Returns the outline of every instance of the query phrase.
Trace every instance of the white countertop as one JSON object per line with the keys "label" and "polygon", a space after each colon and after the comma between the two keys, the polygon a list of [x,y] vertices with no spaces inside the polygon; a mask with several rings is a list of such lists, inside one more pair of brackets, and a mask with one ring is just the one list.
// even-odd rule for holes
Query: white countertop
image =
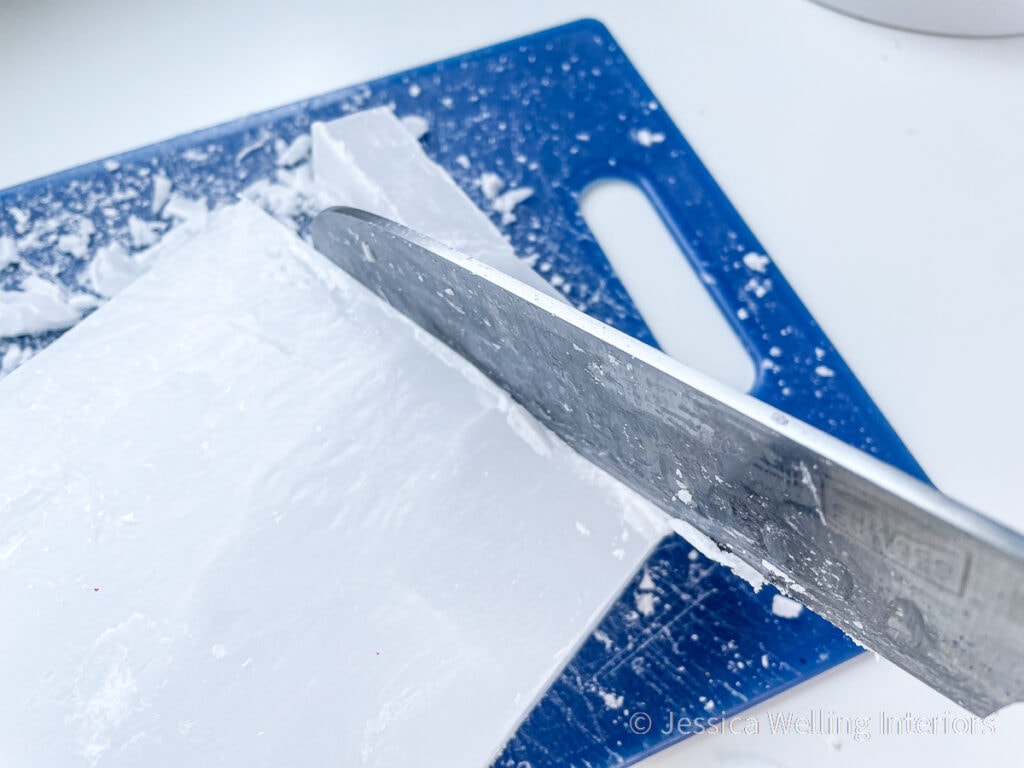
{"label": "white countertop", "polygon": [[[1024,410],[1017,396],[1024,376],[1020,347],[1024,249],[1019,232],[1024,208],[1024,39],[966,40],[921,36],[860,23],[802,0],[740,0],[649,2],[546,0],[496,4],[455,0],[347,4],[314,0],[146,3],[117,0],[73,4],[49,0],[7,0],[0,8],[1,188],[117,152],[584,16],[598,17],[607,24],[711,171],[939,488],[976,507],[1024,529],[1019,490]],[[761,734],[696,737],[643,763],[650,766],[856,766],[976,764],[1017,766],[1024,746],[1024,706],[1004,710],[995,720],[995,734],[968,736],[884,736],[878,731],[879,712],[935,717],[957,708],[887,663],[861,658],[772,701],[754,715],[762,723]],[[771,736],[768,710],[874,718],[870,740],[839,739],[838,747],[823,736]]]}

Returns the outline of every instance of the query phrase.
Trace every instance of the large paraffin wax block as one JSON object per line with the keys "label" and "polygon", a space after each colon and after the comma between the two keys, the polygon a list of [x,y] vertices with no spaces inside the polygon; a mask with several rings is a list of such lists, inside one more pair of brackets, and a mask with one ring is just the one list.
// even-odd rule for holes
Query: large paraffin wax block
{"label": "large paraffin wax block", "polygon": [[22,766],[340,766],[485,765],[665,531],[660,516],[639,498],[574,455],[465,362],[388,308],[263,213],[245,203],[213,214],[204,231],[154,255],[151,271],[0,384],[0,763]]}

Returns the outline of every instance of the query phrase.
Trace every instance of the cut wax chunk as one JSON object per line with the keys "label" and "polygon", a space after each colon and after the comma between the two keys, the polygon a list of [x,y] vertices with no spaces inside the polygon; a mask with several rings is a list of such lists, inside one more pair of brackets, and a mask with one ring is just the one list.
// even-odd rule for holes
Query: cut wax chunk
{"label": "cut wax chunk", "polygon": [[212,213],[204,230],[161,249],[148,273],[0,383],[0,675],[0,762],[20,766],[351,765],[486,765],[666,531],[664,520],[648,503],[573,453],[466,362],[389,308],[254,206],[244,203]]}
{"label": "cut wax chunk", "polygon": [[[528,261],[518,257],[509,242],[445,171],[428,157],[414,134],[387,108],[375,108],[325,123],[314,123],[311,130],[313,142],[312,159],[316,182],[328,193],[334,204],[359,208],[393,220],[492,266],[541,291],[564,300],[564,296],[532,269]],[[524,188],[519,197],[531,192]]]}

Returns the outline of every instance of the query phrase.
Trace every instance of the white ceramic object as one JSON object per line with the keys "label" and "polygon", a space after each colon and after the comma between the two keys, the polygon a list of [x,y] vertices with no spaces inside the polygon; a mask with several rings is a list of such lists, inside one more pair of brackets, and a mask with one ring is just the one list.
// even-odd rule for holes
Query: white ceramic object
{"label": "white ceramic object", "polygon": [[1024,34],[1024,0],[814,0],[820,4],[858,18],[898,28],[927,33],[958,36],[985,37]]}

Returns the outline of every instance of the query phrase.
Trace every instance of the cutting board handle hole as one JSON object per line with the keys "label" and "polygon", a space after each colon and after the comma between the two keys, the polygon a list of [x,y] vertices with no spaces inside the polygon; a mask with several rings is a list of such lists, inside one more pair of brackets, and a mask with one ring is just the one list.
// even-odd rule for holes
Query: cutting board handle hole
{"label": "cutting board handle hole", "polygon": [[727,321],[715,300],[692,267],[646,193],[634,183],[620,179],[602,179],[588,186],[581,195],[580,208],[584,220],[660,346],[667,354],[740,391],[749,392],[755,381],[755,365]]}

